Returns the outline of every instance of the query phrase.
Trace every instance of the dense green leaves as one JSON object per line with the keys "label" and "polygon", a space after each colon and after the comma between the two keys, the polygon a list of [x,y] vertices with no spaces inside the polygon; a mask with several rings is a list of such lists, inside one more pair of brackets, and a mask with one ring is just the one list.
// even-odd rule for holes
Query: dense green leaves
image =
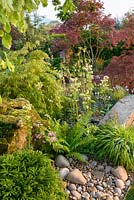
{"label": "dense green leaves", "polygon": [[25,151],[27,150],[23,151],[20,151],[15,153],[11,155],[8,155],[0,156],[0,199],[3,200],[8,199],[13,200],[17,199],[22,200],[42,200],[40,199],[49,200],[65,200],[66,196],[62,190],[61,182],[56,171],[54,169],[51,164],[51,160],[40,152],[38,151],[35,152],[31,150]]}
{"label": "dense green leaves", "polygon": [[10,35],[11,34],[5,33],[4,34],[2,38],[2,42],[3,46],[4,46],[8,49],[10,49],[12,41],[12,39]]}
{"label": "dense green leaves", "polygon": [[[60,82],[58,78],[58,74],[50,69],[50,63],[43,60],[48,60],[49,58],[47,54],[39,50],[32,50],[32,44],[28,44],[18,51],[10,51],[5,60],[5,62],[1,60],[1,67],[9,67],[10,71],[14,69],[13,66],[14,65],[16,67],[14,73],[9,73],[9,70],[4,71],[1,72],[0,87],[0,94],[4,97],[14,99],[12,98],[23,97],[29,100],[41,115],[43,117],[46,113],[54,117],[58,116],[60,114],[61,106],[61,96],[62,92]],[[33,45],[34,49],[36,45]],[[13,63],[12,66],[11,62]]]}
{"label": "dense green leaves", "polygon": [[65,1],[65,2],[63,6],[63,13],[66,14],[68,10],[72,12],[75,10],[75,7],[72,0],[69,0]]}
{"label": "dense green leaves", "polygon": [[122,165],[128,169],[133,169],[134,165],[134,127],[123,127],[122,125],[118,125],[110,124],[108,125],[106,125],[100,126],[98,130],[97,129],[96,142],[96,151],[99,158],[107,158],[112,161],[115,165]]}
{"label": "dense green leaves", "polygon": [[[11,24],[18,28],[20,32],[25,32],[27,27],[24,19],[25,13],[25,12],[29,12],[30,14],[33,10],[37,10],[40,3],[45,7],[47,6],[48,2],[47,0],[34,0],[36,1],[30,0],[18,0],[20,1],[12,0],[1,0],[0,3],[1,12],[0,15],[0,23],[2,26],[2,30],[1,29],[0,37],[2,37],[2,45],[9,49],[11,46],[11,39],[9,35],[11,28]],[[63,9],[65,13],[69,10],[73,11],[73,4],[72,0],[66,0],[64,5],[63,8]],[[55,5],[55,1],[53,1],[54,6]],[[4,33],[4,35],[2,31],[3,29]]]}

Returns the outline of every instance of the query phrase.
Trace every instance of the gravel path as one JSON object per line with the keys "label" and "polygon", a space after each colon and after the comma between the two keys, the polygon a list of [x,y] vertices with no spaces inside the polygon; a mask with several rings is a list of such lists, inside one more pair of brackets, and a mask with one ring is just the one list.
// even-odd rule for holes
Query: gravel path
{"label": "gravel path", "polygon": [[64,183],[65,190],[69,195],[69,200],[119,200],[123,200],[126,193],[127,192],[132,180],[132,177],[128,174],[124,168],[120,166],[116,167],[109,165],[105,162],[98,162],[94,160],[89,159],[85,154],[84,157],[87,162],[88,163],[82,163],[75,160],[71,158],[68,160],[60,154],[56,159],[55,163],[59,170],[60,177],[63,179]]}

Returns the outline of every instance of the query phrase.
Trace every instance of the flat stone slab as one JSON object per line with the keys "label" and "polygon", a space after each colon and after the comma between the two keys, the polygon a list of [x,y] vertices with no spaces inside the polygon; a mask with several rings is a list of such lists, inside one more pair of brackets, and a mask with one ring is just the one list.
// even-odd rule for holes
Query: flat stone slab
{"label": "flat stone slab", "polygon": [[96,178],[102,180],[104,176],[104,172],[98,170],[94,170],[92,173]]}
{"label": "flat stone slab", "polygon": [[128,95],[130,96],[126,96],[117,102],[112,108],[104,117],[100,122],[100,124],[106,124],[107,122],[112,120],[113,121],[117,122],[119,124],[126,126],[130,126],[134,125],[134,95]]}

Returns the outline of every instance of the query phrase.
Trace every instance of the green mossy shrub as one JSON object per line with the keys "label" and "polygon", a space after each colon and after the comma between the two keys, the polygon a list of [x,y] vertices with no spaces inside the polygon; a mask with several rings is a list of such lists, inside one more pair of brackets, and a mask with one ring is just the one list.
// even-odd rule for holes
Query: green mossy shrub
{"label": "green mossy shrub", "polygon": [[39,151],[26,150],[24,151],[19,151],[13,154],[0,156],[0,199],[3,200],[64,200],[67,198],[63,191],[62,186],[61,180],[59,179],[57,171],[53,168],[51,164],[51,160]]}
{"label": "green mossy shrub", "polygon": [[123,165],[126,169],[130,170],[134,168],[134,127],[125,127],[121,125],[117,125],[112,123],[113,124],[102,125],[97,129],[96,134],[96,142],[95,146],[96,154],[100,159],[108,158],[113,164],[118,165]]}
{"label": "green mossy shrub", "polygon": [[61,105],[61,98],[62,92],[60,80],[56,71],[52,70],[51,71],[51,66],[48,61],[49,58],[48,58],[47,54],[39,50],[29,50],[29,47],[23,47],[23,49],[14,52],[10,52],[8,56],[10,60],[15,66],[15,71],[11,73],[8,69],[1,72],[0,73],[0,93],[2,97],[13,99],[18,97],[22,97],[30,101],[31,105],[32,104],[42,117],[46,114],[48,114],[51,116],[56,118],[60,115]]}

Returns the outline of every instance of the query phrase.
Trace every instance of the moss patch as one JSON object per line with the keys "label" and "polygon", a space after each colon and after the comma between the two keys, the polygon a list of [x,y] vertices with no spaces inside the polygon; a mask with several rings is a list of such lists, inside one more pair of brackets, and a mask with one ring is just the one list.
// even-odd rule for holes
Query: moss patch
{"label": "moss patch", "polygon": [[36,123],[37,122],[42,121],[39,115],[31,104],[26,99],[22,98],[16,98],[18,99],[8,100],[9,101],[4,100],[0,106],[0,154],[7,153],[11,153],[19,149],[23,149],[27,146],[30,145],[30,138],[33,131],[33,127]]}

